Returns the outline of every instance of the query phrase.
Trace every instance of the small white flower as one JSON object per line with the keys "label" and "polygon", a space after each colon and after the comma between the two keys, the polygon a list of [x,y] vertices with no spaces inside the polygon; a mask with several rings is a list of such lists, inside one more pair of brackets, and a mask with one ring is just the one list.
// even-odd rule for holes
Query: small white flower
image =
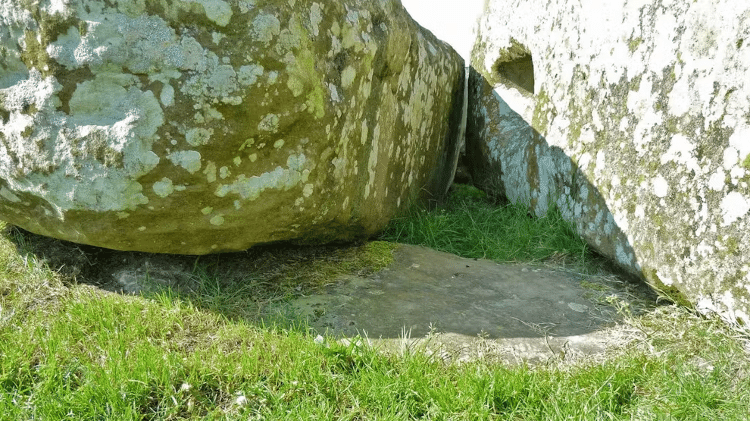
{"label": "small white flower", "polygon": [[248,399],[243,395],[245,394],[240,394],[235,400],[235,404],[239,406],[244,406],[248,404]]}
{"label": "small white flower", "polygon": [[322,335],[318,335],[314,340],[314,344],[315,343],[320,345],[324,343],[324,337],[323,339]]}

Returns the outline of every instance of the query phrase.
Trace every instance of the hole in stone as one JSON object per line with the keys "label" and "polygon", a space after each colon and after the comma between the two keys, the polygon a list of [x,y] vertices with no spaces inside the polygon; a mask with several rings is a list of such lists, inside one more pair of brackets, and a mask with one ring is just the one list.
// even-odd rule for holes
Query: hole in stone
{"label": "hole in stone", "polygon": [[495,68],[495,72],[503,81],[512,85],[533,95],[534,93],[534,69],[532,55],[526,47],[514,40],[511,40],[511,47],[501,52],[501,57],[496,61]]}

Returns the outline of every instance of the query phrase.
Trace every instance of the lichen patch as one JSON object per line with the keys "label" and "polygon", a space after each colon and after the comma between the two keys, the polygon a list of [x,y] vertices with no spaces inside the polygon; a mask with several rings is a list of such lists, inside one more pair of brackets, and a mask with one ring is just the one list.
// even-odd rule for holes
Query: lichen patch
{"label": "lichen patch", "polygon": [[742,217],[744,217],[750,210],[750,201],[739,192],[731,192],[723,198],[721,202],[722,226],[728,226],[732,224]]}
{"label": "lichen patch", "polygon": [[207,18],[222,27],[227,25],[231,20],[233,13],[230,5],[226,1],[220,0],[182,0],[186,3],[197,3],[201,5]]}
{"label": "lichen patch", "polygon": [[252,34],[254,38],[264,43],[268,43],[281,33],[281,24],[278,18],[271,14],[260,14],[252,21]]}
{"label": "lichen patch", "polygon": [[188,150],[190,151],[176,151],[166,156],[175,166],[179,166],[183,168],[192,174],[200,170],[201,166],[201,154],[196,151]]}
{"label": "lichen patch", "polygon": [[159,181],[153,184],[152,188],[155,194],[163,198],[167,197],[174,192],[174,186],[172,180],[168,178],[164,177]]}
{"label": "lichen patch", "polygon": [[224,197],[230,194],[236,194],[244,200],[248,200],[252,201],[256,199],[265,191],[270,189],[275,190],[286,191],[299,184],[306,182],[310,171],[304,168],[307,161],[306,155],[290,155],[287,161],[287,168],[277,167],[272,171],[264,173],[258,176],[253,176],[249,177],[244,174],[240,174],[232,184],[223,184],[216,189],[215,195],[219,197]]}

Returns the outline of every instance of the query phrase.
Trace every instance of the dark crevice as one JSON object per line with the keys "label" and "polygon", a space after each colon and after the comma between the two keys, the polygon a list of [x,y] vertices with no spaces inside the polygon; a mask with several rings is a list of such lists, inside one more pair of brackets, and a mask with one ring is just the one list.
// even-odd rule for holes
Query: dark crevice
{"label": "dark crevice", "polygon": [[532,57],[530,54],[526,54],[518,58],[498,64],[496,69],[497,73],[504,81],[509,82],[519,88],[533,95],[534,93],[534,69]]}

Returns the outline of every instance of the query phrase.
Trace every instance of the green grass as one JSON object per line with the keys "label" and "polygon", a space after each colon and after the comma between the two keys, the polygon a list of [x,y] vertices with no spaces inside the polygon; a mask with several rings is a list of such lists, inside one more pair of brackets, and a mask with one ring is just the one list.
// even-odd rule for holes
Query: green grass
{"label": "green grass", "polygon": [[537,218],[530,216],[525,206],[511,204],[499,206],[494,203],[480,191],[468,186],[456,186],[445,204],[434,210],[415,207],[402,217],[395,219],[381,237],[384,240],[420,245],[470,258],[484,258],[502,262],[537,261],[553,260],[557,263],[570,263],[584,266],[590,263],[594,257],[586,243],[575,232],[573,227],[563,219],[558,209],[552,207],[544,218]]}
{"label": "green grass", "polygon": [[[190,291],[182,292],[166,287],[140,295],[115,294],[82,282],[34,252],[30,237],[5,229],[0,239],[0,420],[169,420],[192,419],[239,420],[258,419],[417,420],[750,420],[750,361],[747,337],[714,319],[703,317],[679,306],[662,306],[645,314],[626,317],[625,328],[630,338],[604,355],[571,363],[556,360],[540,366],[507,366],[479,361],[451,365],[416,351],[386,355],[352,341],[347,345],[326,337],[322,342],[304,326],[265,325],[252,316],[260,308],[256,303],[291,294],[311,276],[309,288],[325,283],[326,276],[386,266],[391,246],[383,242],[362,246],[371,248],[352,256],[345,249],[315,255],[324,259],[323,269],[312,269],[298,251],[270,261],[280,269],[274,271],[259,263],[257,277],[240,279],[223,270],[220,256],[195,260]],[[545,260],[559,253],[576,258],[587,251],[568,238],[549,240],[560,227],[557,223],[533,221],[516,208],[502,208],[518,215],[515,225],[537,231],[510,248],[512,254],[494,255],[492,246],[503,243],[488,233],[491,218],[500,218],[485,201],[454,201],[449,207],[396,222],[387,235],[392,236],[432,219],[437,226],[457,215],[473,220],[425,235],[463,252],[467,250],[498,260]],[[464,236],[487,239],[483,246],[472,248]],[[274,290],[269,284],[278,281],[282,286]],[[543,228],[556,225],[546,236]]]}

